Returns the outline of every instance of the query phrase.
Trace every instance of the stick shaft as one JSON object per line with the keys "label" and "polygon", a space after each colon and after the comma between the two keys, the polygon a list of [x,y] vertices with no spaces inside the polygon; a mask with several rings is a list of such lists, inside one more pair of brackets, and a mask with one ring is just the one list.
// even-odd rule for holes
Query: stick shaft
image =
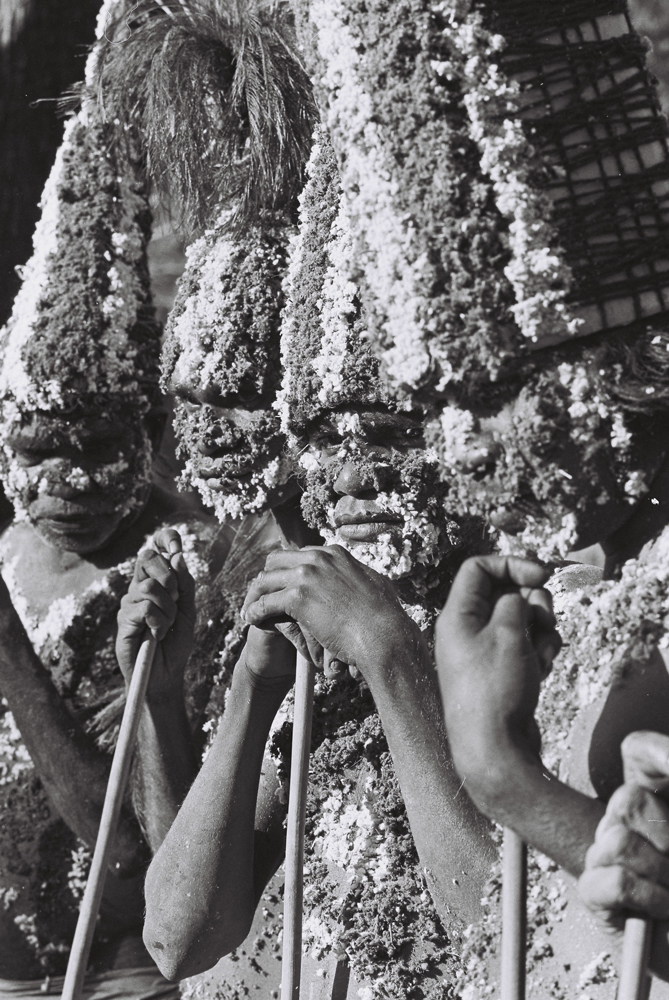
{"label": "stick shaft", "polygon": [[526,932],[526,883],[527,861],[526,846],[518,835],[507,827],[504,831],[503,850],[502,906],[502,950],[501,973],[501,1000],[525,1000]]}
{"label": "stick shaft", "polygon": [[650,991],[651,979],[647,971],[652,935],[652,921],[637,917],[628,917],[625,923],[625,927],[619,986],[617,996],[618,1000],[647,1000]]}
{"label": "stick shaft", "polygon": [[156,647],[156,640],[152,637],[142,641],[131,680],[107,787],[97,839],[68,962],[61,1000],[79,1000],[81,993],[100,904],[104,888],[107,867],[127,783],[139,725],[140,717]]}
{"label": "stick shaft", "polygon": [[281,1000],[299,1000],[301,966],[304,834],[314,687],[314,666],[298,653],[295,689],[295,700],[286,848],[284,902],[283,950],[282,967]]}

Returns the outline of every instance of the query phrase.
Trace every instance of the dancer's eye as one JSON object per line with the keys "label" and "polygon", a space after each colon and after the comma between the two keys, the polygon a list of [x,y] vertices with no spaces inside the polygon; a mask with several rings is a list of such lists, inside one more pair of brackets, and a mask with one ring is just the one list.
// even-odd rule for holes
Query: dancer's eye
{"label": "dancer's eye", "polygon": [[24,447],[15,449],[15,454],[18,464],[24,467],[29,467],[38,465],[47,460],[56,456],[58,453],[50,449],[33,449]]}
{"label": "dancer's eye", "polygon": [[118,459],[120,451],[120,444],[118,439],[110,438],[102,438],[98,439],[92,439],[83,443],[81,447],[81,454],[85,459],[102,464],[108,464],[114,462]]}

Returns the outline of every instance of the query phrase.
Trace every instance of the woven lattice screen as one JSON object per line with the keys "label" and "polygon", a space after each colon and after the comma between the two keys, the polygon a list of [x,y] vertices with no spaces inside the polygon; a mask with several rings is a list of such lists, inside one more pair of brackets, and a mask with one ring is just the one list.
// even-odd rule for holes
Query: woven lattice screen
{"label": "woven lattice screen", "polygon": [[524,0],[495,0],[490,25],[508,40],[502,59],[505,71],[522,84],[524,117],[533,144],[554,169],[548,185],[555,207],[557,225],[575,277],[572,297],[585,321],[580,335],[623,326],[669,310],[669,127],[660,109],[655,84],[646,67],[646,47],[634,33],[623,2],[603,2],[535,3]]}

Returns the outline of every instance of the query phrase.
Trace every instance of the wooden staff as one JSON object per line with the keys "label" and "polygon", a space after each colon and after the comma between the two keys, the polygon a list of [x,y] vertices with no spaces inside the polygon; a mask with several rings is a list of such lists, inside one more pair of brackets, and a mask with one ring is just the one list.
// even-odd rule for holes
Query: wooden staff
{"label": "wooden staff", "polygon": [[501,981],[501,1000],[525,1000],[526,942],[526,891],[527,857],[526,846],[518,835],[505,827],[503,843],[502,906]]}
{"label": "wooden staff", "polygon": [[647,971],[652,937],[652,920],[636,917],[627,917],[625,924],[621,969],[617,1000],[647,1000],[650,992],[651,978]]}
{"label": "wooden staff", "polygon": [[282,965],[281,1000],[299,1000],[300,986],[302,941],[303,875],[304,835],[314,688],[314,666],[298,652],[295,688],[295,700],[286,847],[284,901],[283,950]]}
{"label": "wooden staff", "polygon": [[65,977],[61,1000],[80,1000],[82,989],[99,908],[103,892],[109,858],[127,783],[146,691],[157,644],[157,640],[151,636],[142,642],[131,679],[109,777],[95,849],[79,915]]}

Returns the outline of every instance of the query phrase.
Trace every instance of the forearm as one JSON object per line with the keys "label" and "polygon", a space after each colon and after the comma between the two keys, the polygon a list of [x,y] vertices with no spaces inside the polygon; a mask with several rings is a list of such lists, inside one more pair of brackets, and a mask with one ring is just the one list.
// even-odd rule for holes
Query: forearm
{"label": "forearm", "polygon": [[[93,847],[97,836],[110,768],[109,758],[100,751],[71,717],[44,667],[37,656],[16,614],[12,612],[3,612],[0,622],[0,688],[8,703],[27,749],[43,784],[56,808],[72,831]],[[146,850],[138,824],[125,810],[121,816],[110,863],[116,871],[132,873],[146,860]]]}
{"label": "forearm", "polygon": [[181,693],[157,700],[148,698],[142,710],[132,776],[133,804],[143,832],[153,854],[158,850],[170,828],[197,772],[197,761]]}
{"label": "forearm", "polygon": [[474,808],[453,765],[442,719],[436,677],[427,649],[422,647],[401,655],[398,651],[392,665],[379,672],[385,681],[371,690],[381,717],[421,863],[427,872],[431,890],[438,909],[444,914],[456,914],[466,924],[478,918],[483,886],[489,877],[495,854],[488,821]]}
{"label": "forearm", "polygon": [[538,756],[525,746],[520,746],[490,727],[487,739],[481,739],[477,748],[460,745],[455,756],[456,765],[475,803],[483,813],[500,824],[512,828],[529,844],[550,857],[573,875],[578,876],[583,872],[586,852],[594,840],[597,826],[605,811],[604,804],[569,787],[547,771]]}
{"label": "forearm", "polygon": [[248,932],[255,908],[254,885],[254,831],[256,806],[265,746],[273,719],[287,691],[288,684],[255,687],[242,660],[236,669],[221,726],[202,768],[148,872],[146,884],[147,910],[144,933],[145,943],[164,975],[173,980],[212,967],[220,958],[241,943]]}

